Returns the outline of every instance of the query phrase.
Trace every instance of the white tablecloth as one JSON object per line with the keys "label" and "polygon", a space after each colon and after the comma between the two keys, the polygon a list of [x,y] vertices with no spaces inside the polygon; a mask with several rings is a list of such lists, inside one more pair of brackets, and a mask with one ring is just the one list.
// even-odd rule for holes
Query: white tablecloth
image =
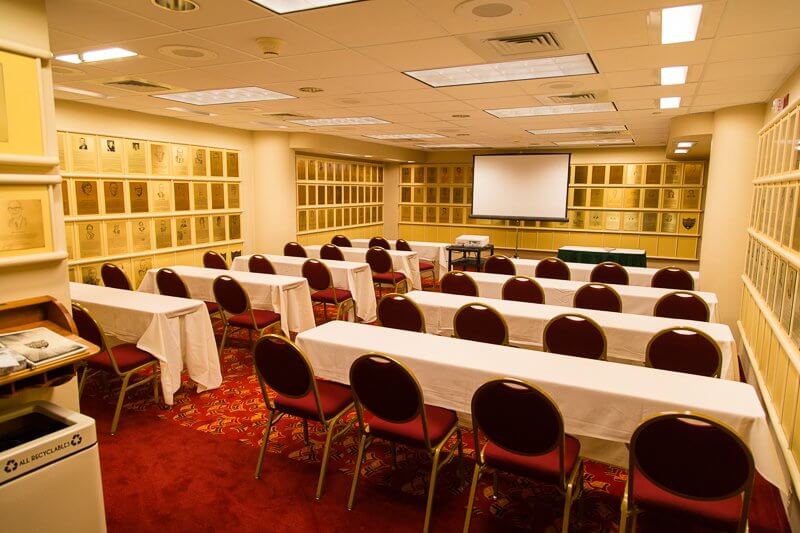
{"label": "white tablecloth", "polygon": [[[392,259],[395,271],[401,272],[410,280],[413,289],[421,289],[422,287],[419,269],[419,254],[414,251],[410,252],[391,250],[387,250]],[[356,262],[366,262],[366,255],[367,249],[354,247],[339,247],[343,254],[345,260]],[[319,258],[321,245],[308,245],[304,247],[309,257]]]}
{"label": "white tablecloth", "polygon": [[220,365],[212,325],[206,306],[202,301],[165,296],[78,283],[70,283],[70,295],[72,300],[86,307],[107,334],[123,342],[135,342],[137,347],[150,353],[160,362],[162,390],[165,404],[173,405],[173,395],[180,388],[183,365],[200,392],[220,387],[222,380]]}
{"label": "white tablecloth", "polygon": [[732,426],[751,448],[758,471],[786,494],[789,487],[782,471],[764,411],[752,386],[737,382],[558,355],[354,323],[334,321],[300,334],[296,342],[307,354],[317,376],[347,384],[350,365],[359,356],[369,352],[378,352],[394,357],[408,365],[421,384],[426,403],[469,414],[473,392],[487,380],[501,376],[524,379],[544,389],[555,401],[562,412],[567,433],[627,443],[635,429],[646,417],[667,411],[691,411],[712,416]]}
{"label": "white tablecloth", "polygon": [[[675,290],[631,285],[613,285],[614,290],[620,295],[622,302],[622,312],[626,313],[652,316],[655,304],[661,297]],[[544,278],[535,278],[541,286],[545,295],[545,303],[549,305],[572,307],[575,294],[580,287],[584,286],[587,282]],[[502,295],[502,285],[513,276],[466,271],[465,273],[478,283],[479,295],[483,297],[500,299]],[[717,298],[714,293],[694,291],[692,292],[704,300],[709,306],[711,321],[717,322]]]}
{"label": "white tablecloth", "polygon": [[642,249],[607,248],[603,247],[568,246],[563,246],[558,249],[561,249],[571,251],[577,251],[596,252],[600,253],[607,252],[613,252],[619,254],[638,255],[642,255],[646,253],[646,250]]}
{"label": "white tablecloth", "polygon": [[[351,291],[356,305],[356,315],[365,322],[372,322],[376,320],[376,298],[369,265],[361,262],[326,260],[321,260],[330,270],[335,287]],[[279,275],[302,276],[302,266],[307,259],[287,256],[265,255]],[[231,269],[239,271],[249,271],[248,263],[252,255],[235,257]]]}
{"label": "white tablecloth", "polygon": [[[413,251],[418,252],[420,258],[429,262],[437,264],[437,279],[441,279],[447,272],[448,267],[447,250],[448,243],[417,241],[407,241]],[[370,239],[352,239],[351,242],[354,247],[367,248]],[[388,240],[392,247],[396,249],[396,240]]]}
{"label": "white tablecloth", "polygon": [[735,340],[729,327],[724,324],[683,320],[582,309],[568,310],[563,307],[486,298],[480,298],[426,291],[412,291],[406,295],[420,306],[425,316],[427,333],[442,335],[453,335],[453,318],[460,307],[471,302],[479,302],[492,307],[504,316],[509,329],[509,343],[519,346],[540,349],[543,345],[543,333],[546,323],[554,317],[567,312],[573,312],[592,318],[603,328],[607,341],[607,355],[609,360],[637,365],[644,365],[647,345],[651,338],[660,331],[671,327],[688,326],[705,332],[719,345],[722,355],[721,377],[734,380],[738,375],[735,354]]}
{"label": "white tablecloth", "polygon": [[[249,296],[251,304],[254,308],[269,309],[281,315],[281,327],[286,335],[291,331],[302,331],[315,327],[315,322],[308,283],[305,278],[290,276],[271,275],[229,270],[223,270],[189,266],[172,266],[171,268],[182,278],[193,298],[209,301],[216,301],[213,292],[213,280],[222,275],[228,275],[240,283]],[[155,279],[158,269],[149,269],[137,290],[144,292],[158,293]]]}
{"label": "white tablecloth", "polygon": [[[650,286],[652,277],[659,269],[655,268],[635,267],[625,267],[628,273],[630,285],[643,286]],[[581,263],[571,263],[567,263],[571,273],[571,280],[576,281],[589,281],[591,271],[597,265]],[[512,259],[515,265],[518,274],[534,277],[535,269],[539,261],[534,259]],[[699,288],[699,272],[695,271],[690,271],[695,283],[695,288]]]}

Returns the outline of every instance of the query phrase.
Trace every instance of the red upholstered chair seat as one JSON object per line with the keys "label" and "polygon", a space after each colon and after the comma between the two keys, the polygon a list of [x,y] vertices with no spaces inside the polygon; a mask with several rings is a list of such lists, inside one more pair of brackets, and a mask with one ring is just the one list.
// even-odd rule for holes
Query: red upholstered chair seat
{"label": "red upholstered chair seat", "polygon": [[219,308],[218,304],[214,302],[210,302],[206,301],[207,302],[204,302],[208,310],[209,314],[213,314],[217,312],[218,312]]}
{"label": "red upholstered chair seat", "polygon": [[[486,446],[484,452],[484,458],[487,465],[522,476],[532,478],[543,481],[558,482],[559,478],[559,452],[558,448],[546,454],[530,456],[517,454],[506,450],[493,443],[489,442]],[[578,459],[580,451],[580,442],[573,436],[565,434],[565,472],[569,475]]]}
{"label": "red upholstered chair seat", "polygon": [[[136,347],[135,343],[125,343],[113,347],[112,351],[120,372],[126,372],[132,369],[154,360],[154,358],[151,354]],[[107,351],[103,351],[89,358],[88,365],[91,367],[111,372],[114,372],[112,363]]]}
{"label": "red upholstered chair seat", "polygon": [[[365,422],[370,426],[370,433],[378,437],[417,447],[425,447],[423,428],[420,417],[405,423],[397,424],[377,417],[366,411]],[[457,423],[457,417],[454,411],[434,406],[424,405],[427,418],[429,439],[432,446],[436,446]]]}
{"label": "red upholstered chair seat", "polygon": [[334,303],[343,301],[352,298],[352,295],[350,291],[331,287],[330,288],[312,293],[311,297],[313,301],[333,304]]}
{"label": "red upholstered chair seat", "polygon": [[384,282],[389,283],[395,283],[401,281],[405,279],[405,275],[400,272],[386,272],[384,273],[373,273],[372,277],[374,281]]}
{"label": "red upholstered chair seat", "polygon": [[[255,328],[261,329],[275,322],[280,321],[280,314],[268,310],[258,309],[254,309],[252,310],[256,323]],[[228,322],[233,326],[243,328],[253,328],[250,312],[246,312],[228,317]]]}
{"label": "red upholstered chair seat", "polygon": [[435,268],[434,264],[430,262],[420,260],[419,263],[419,267],[420,271],[424,271],[431,270]]}
{"label": "red upholstered chair seat", "polygon": [[[350,388],[344,385],[315,378],[324,417],[330,419],[344,409],[353,399]],[[303,418],[315,420],[319,419],[317,407],[313,392],[312,390],[302,398],[291,398],[278,394],[274,401],[276,406],[280,411]]]}

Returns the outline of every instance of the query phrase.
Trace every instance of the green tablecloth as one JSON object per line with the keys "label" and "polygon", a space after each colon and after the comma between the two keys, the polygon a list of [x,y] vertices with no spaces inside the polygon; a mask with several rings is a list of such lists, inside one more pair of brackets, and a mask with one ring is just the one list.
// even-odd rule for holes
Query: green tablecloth
{"label": "green tablecloth", "polygon": [[637,254],[627,253],[618,253],[613,251],[593,250],[572,250],[563,248],[558,250],[557,256],[565,262],[569,262],[595,264],[607,261],[612,261],[624,266],[641,267],[647,267],[646,253]]}

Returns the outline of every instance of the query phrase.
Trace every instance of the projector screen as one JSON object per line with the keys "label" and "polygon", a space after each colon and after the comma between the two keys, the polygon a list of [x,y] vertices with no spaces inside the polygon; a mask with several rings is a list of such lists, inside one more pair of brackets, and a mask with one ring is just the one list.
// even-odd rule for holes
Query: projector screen
{"label": "projector screen", "polygon": [[567,201],[569,178],[570,154],[503,154],[499,155],[474,155],[473,166],[472,218],[512,219],[517,220],[567,220]]}

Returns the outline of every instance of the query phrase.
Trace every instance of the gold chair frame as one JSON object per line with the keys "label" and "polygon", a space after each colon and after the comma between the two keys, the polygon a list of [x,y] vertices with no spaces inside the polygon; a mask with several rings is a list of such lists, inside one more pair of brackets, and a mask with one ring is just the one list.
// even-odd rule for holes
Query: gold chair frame
{"label": "gold chair frame", "polygon": [[[403,273],[405,278],[396,283],[392,282],[375,282],[373,279],[373,286],[378,289],[379,296],[382,296],[382,287],[385,285],[391,285],[393,293],[399,293],[401,294],[409,292],[411,285],[411,281],[409,277]],[[392,275],[392,279],[394,279],[394,275],[396,271],[394,267],[394,261],[392,257],[389,257],[391,266],[390,271]],[[388,255],[388,250],[380,247],[372,247],[384,250]],[[402,292],[397,288],[402,286],[404,290]]]}
{"label": "gold chair frame", "polygon": [[[173,273],[180,282],[185,290],[185,294],[187,294],[189,299],[193,299],[191,294],[186,284],[177,272],[170,268],[164,267],[166,268],[160,268],[158,272],[163,270],[167,270]],[[218,309],[216,313],[218,317],[224,322],[225,318],[224,316],[224,312],[218,304]],[[158,285],[156,281],[156,289],[159,290],[160,295],[160,289],[158,289]],[[212,315],[210,312],[209,314],[210,318]]]}
{"label": "gold chair frame", "polygon": [[622,269],[625,274],[626,283],[621,285],[630,285],[630,275],[625,267],[625,266],[613,261],[603,261],[603,262],[596,264],[590,273],[589,280],[590,283],[608,283],[601,281],[595,281],[591,279],[593,273],[603,266],[608,266],[613,265]]}
{"label": "gold chair frame", "polygon": [[[440,290],[441,288],[441,284],[443,280],[449,277],[463,277],[469,280],[469,283],[474,287],[475,291],[475,297],[479,297],[480,295],[479,287],[477,283],[474,279],[469,276],[469,274],[464,271],[457,270],[453,270],[446,273],[442,278],[440,282]],[[445,293],[448,294],[454,294],[452,293]]]}
{"label": "gold chair frame", "polygon": [[[352,307],[354,318],[357,322],[356,309],[356,303],[351,293],[351,297],[345,300],[339,301],[334,290],[333,293],[334,305],[336,309],[336,320],[340,320],[344,310]],[[310,261],[315,261],[324,267],[328,274],[330,282],[328,289],[335,289],[333,281],[333,276],[329,268],[322,260],[310,258],[304,264],[304,265]],[[328,321],[327,302],[316,302],[312,300],[312,306],[322,304],[325,320]]]}
{"label": "gold chair frame", "polygon": [[421,318],[421,328],[420,333],[426,333],[425,315],[421,308],[415,301],[408,297],[404,294],[398,293],[389,293],[382,296],[377,305],[376,310],[376,314],[380,322],[380,318],[379,311],[381,303],[388,298],[399,297],[406,301],[410,303],[415,307]]}
{"label": "gold chair frame", "polygon": [[[131,279],[123,269],[114,263],[109,262],[105,262],[101,267],[101,281],[102,279],[102,268],[108,265],[120,272],[125,279],[131,291],[135,290],[134,286],[131,282]],[[103,280],[103,284],[105,287],[105,280]]]}
{"label": "gold chair frame", "polygon": [[[434,289],[438,279],[437,273],[439,265],[438,258],[435,258],[433,261],[434,268],[429,270],[424,271],[420,270],[420,274],[421,278],[426,277],[430,277],[434,284]],[[397,241],[403,241],[408,247],[412,251],[410,244],[404,239],[397,239],[395,242],[395,251],[406,251],[404,250],[400,250],[397,246]],[[426,272],[430,272],[431,276],[422,276]],[[423,291],[424,289],[424,283],[423,285]]]}
{"label": "gold chair frame", "polygon": [[664,329],[656,333],[648,342],[645,352],[645,367],[654,368],[650,357],[650,349],[652,344],[661,336],[667,333],[679,330],[686,330],[698,334],[704,338],[714,347],[717,354],[717,366],[713,377],[719,378],[721,374],[721,369],[723,357],[720,346],[711,336],[699,329],[688,326],[678,326]]}
{"label": "gold chair frame", "polygon": [[691,291],[679,290],[674,290],[666,294],[665,294],[658,299],[654,305],[653,310],[653,316],[660,316],[655,314],[658,307],[662,301],[668,297],[672,296],[676,294],[687,294],[691,295],[698,300],[704,304],[708,318],[708,322],[712,321],[711,311],[707,301]]}
{"label": "gold chair frame", "polygon": [[499,317],[504,329],[504,338],[502,344],[504,346],[509,346],[509,329],[506,321],[502,314],[493,307],[481,302],[471,302],[461,306],[454,315],[453,322],[453,338],[461,338],[456,329],[456,323],[460,314],[469,308],[475,305],[485,308]]}
{"label": "gold chair frame", "polygon": [[[224,326],[223,333],[219,348],[219,355],[221,356],[224,349],[228,334],[229,327],[237,329],[247,329],[252,352],[257,341],[266,331],[274,329],[277,325],[277,331],[282,334],[284,333],[281,328],[281,320],[276,321],[260,329],[256,328],[256,321],[249,295],[237,280],[227,276],[241,289],[245,296],[247,304],[246,310],[242,313],[249,313],[253,328],[245,328],[230,325],[226,312],[222,305],[218,303]],[[257,337],[253,340],[253,330],[258,332]]]}
{"label": "gold chair frame", "polygon": [[669,266],[663,267],[657,270],[653,275],[651,279],[651,288],[652,286],[652,279],[656,277],[660,272],[668,270],[677,269],[682,271],[688,274],[692,282],[692,288],[687,290],[688,289],[669,289],[672,290],[683,292],[693,291],[696,290],[696,284],[694,279],[689,271],[681,267],[675,265]]}
{"label": "gold chair frame", "polygon": [[601,282],[593,282],[589,281],[580,286],[575,292],[573,296],[572,307],[576,309],[584,309],[597,310],[595,309],[577,307],[576,302],[578,296],[582,291],[592,286],[602,286],[610,290],[616,298],[619,305],[619,312],[622,313],[623,311],[623,301],[618,291],[614,289],[613,285]]}
{"label": "gold chair frame", "polygon": [[[607,361],[608,340],[604,329],[595,321],[590,317],[577,313],[562,313],[550,319],[544,327],[542,337],[543,351],[550,353],[559,353],[557,352],[550,352],[550,350],[546,340],[548,330],[555,321],[563,317],[567,317],[571,316],[578,317],[587,321],[600,331],[602,337],[604,342],[604,346],[602,355],[597,360]],[[569,354],[559,354],[563,355],[572,356]]]}
{"label": "gold chair frame", "polygon": [[511,282],[515,280],[521,279],[525,279],[530,281],[534,283],[539,290],[542,295],[542,301],[540,305],[544,305],[547,304],[545,291],[541,285],[534,277],[517,274],[510,277],[505,281],[501,287],[501,299],[508,301],[519,301],[517,300],[509,300],[503,297],[506,286]]}

